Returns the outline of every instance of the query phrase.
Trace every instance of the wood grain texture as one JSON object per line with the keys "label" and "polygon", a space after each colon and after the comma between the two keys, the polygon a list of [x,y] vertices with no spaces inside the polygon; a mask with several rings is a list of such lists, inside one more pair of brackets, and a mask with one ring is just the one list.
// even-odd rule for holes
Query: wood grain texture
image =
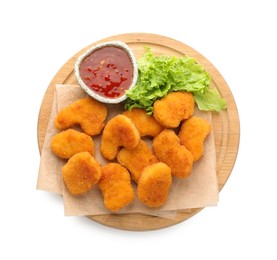
{"label": "wood grain texture", "polygon": [[[133,51],[136,57],[139,58],[144,54],[144,46],[150,46],[156,55],[162,54],[179,56],[186,55],[193,57],[208,71],[212,78],[212,85],[216,87],[227,102],[227,110],[219,113],[213,113],[213,128],[215,139],[217,162],[217,171],[219,190],[221,190],[227,181],[232,171],[238,152],[240,132],[238,111],[232,94],[225,80],[217,70],[204,56],[185,44],[170,38],[159,35],[140,33],[132,33],[113,36],[103,39],[88,46],[77,53],[61,67],[50,83],[45,93],[41,106],[38,119],[38,126],[37,130],[39,151],[41,151],[43,144],[53,101],[53,96],[55,84],[77,84],[73,69],[76,58],[82,54],[87,49],[100,42],[106,41],[119,40],[125,42]],[[203,208],[191,209],[190,213],[182,211],[178,212],[174,220],[140,214],[114,214],[94,216],[89,216],[90,219],[110,227],[126,230],[134,230],[138,231],[160,229],[179,223],[188,219],[200,211]]]}

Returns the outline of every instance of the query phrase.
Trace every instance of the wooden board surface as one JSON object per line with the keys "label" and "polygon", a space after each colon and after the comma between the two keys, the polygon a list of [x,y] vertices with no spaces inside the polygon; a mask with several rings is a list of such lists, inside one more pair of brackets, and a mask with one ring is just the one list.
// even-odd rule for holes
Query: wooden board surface
{"label": "wooden board surface", "polygon": [[[133,51],[137,59],[143,55],[145,46],[150,46],[156,55],[162,54],[180,56],[185,54],[196,59],[208,71],[212,78],[212,84],[217,87],[227,103],[227,110],[219,113],[213,113],[213,128],[215,139],[217,162],[217,173],[219,189],[220,191],[227,181],[230,175],[234,165],[238,151],[240,132],[238,113],[233,95],[224,79],[217,70],[208,60],[195,50],[185,44],[170,38],[159,35],[139,33],[126,34],[118,35],[103,39],[88,46],[77,53],[61,67],[50,83],[45,93],[41,106],[38,119],[38,128],[37,130],[39,150],[41,151],[43,145],[52,105],[55,84],[77,84],[73,69],[76,58],[91,46],[104,41],[119,40],[125,42]],[[134,230],[138,231],[160,229],[179,223],[186,220],[199,212],[203,208],[197,208],[187,212],[178,212],[174,220],[151,216],[140,214],[114,214],[95,216],[89,216],[90,219],[110,227],[126,230]]]}

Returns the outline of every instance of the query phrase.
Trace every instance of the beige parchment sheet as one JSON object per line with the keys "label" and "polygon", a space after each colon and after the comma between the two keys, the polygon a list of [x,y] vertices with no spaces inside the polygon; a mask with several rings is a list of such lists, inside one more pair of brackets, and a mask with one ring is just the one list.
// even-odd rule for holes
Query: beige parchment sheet
{"label": "beige parchment sheet", "polygon": [[[37,189],[60,194],[63,196],[64,206],[64,212],[66,216],[77,216],[94,215],[111,214],[104,206],[101,192],[96,185],[86,194],[79,196],[72,196],[68,191],[62,180],[61,173],[61,168],[67,162],[56,157],[52,152],[50,148],[50,143],[53,136],[58,132],[54,126],[54,118],[60,110],[77,100],[86,96],[86,93],[77,85],[56,85],[52,109],[42,151],[37,184]],[[205,147],[204,156],[198,161],[194,163],[191,175],[185,179],[179,179],[174,177],[168,198],[164,206],[157,209],[149,208],[141,203],[137,198],[128,206],[120,211],[118,214],[123,213],[141,213],[174,219],[177,210],[188,211],[192,208],[215,206],[218,201],[218,185],[216,173],[216,155],[213,131],[205,140]],[[101,155],[99,148],[101,139],[101,135],[93,137],[95,144],[95,157],[102,166],[108,163]],[[123,105],[108,105],[108,116],[106,122],[111,118],[123,111]],[[194,114],[212,122],[211,112],[201,112],[196,108]],[[151,139],[147,139],[148,144],[151,148]],[[134,183],[134,188],[136,191],[136,186]]]}

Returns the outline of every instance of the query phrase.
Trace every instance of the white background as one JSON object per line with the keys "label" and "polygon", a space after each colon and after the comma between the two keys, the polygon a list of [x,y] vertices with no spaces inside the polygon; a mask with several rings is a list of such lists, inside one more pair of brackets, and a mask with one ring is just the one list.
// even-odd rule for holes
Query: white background
{"label": "white background", "polygon": [[[276,206],[277,192],[276,142],[277,131],[276,124],[277,50],[276,30],[277,24],[276,5],[274,0],[250,1],[178,1],[174,0],[162,1],[139,0],[135,1],[108,0],[88,1],[13,1],[0,2],[0,66],[1,88],[0,111],[1,115],[0,154],[1,169],[0,186],[0,259],[34,259],[93,259],[97,257],[117,259],[171,259],[175,256],[187,259],[277,259],[277,215]],[[41,102],[49,83],[61,66],[78,51],[97,40],[113,35],[130,32],[145,32],[159,34],[174,38],[191,46],[201,53],[213,63],[225,78],[235,98],[239,111],[241,127],[241,139],[238,157],[230,178],[220,194],[220,200],[217,207],[207,208],[189,220],[175,226],[157,231],[145,232],[128,232],[108,228],[82,217],[64,217],[62,199],[55,195],[36,190],[36,181],[40,158],[37,142],[37,120]]]}

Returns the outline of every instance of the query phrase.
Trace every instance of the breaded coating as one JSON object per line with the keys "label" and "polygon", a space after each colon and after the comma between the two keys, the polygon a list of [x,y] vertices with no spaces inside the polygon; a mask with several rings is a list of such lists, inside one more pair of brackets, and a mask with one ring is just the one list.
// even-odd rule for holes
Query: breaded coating
{"label": "breaded coating", "polygon": [[133,149],[129,150],[125,148],[121,149],[117,155],[117,159],[120,164],[125,167],[130,171],[132,179],[137,183],[139,179],[143,169],[147,166],[152,164],[158,162],[158,161],[157,157],[153,154],[147,143],[142,140],[140,140],[139,145]]}
{"label": "breaded coating", "polygon": [[103,131],[102,136],[100,149],[102,154],[105,159],[111,160],[115,159],[119,151],[120,147],[124,147],[127,149],[132,149],[136,147],[139,143],[140,139],[140,135],[137,129],[132,121],[127,117],[123,115],[118,115],[111,119],[106,125]]}
{"label": "breaded coating", "polygon": [[55,126],[58,130],[63,130],[71,127],[75,125],[79,125],[83,131],[87,134],[91,136],[97,135],[101,133],[104,126],[104,122],[106,118],[107,114],[107,109],[105,105],[90,97],[86,97],[75,102],[61,110],[56,117],[54,122]]}
{"label": "breaded coating", "polygon": [[87,151],[88,152],[92,155],[94,155],[94,142],[90,136],[86,134],[72,129],[68,129],[57,134],[52,138],[50,146],[54,154],[60,158],[64,159],[68,159],[74,155],[74,154]]}
{"label": "breaded coating", "polygon": [[211,123],[208,121],[204,119],[194,116],[189,119],[183,122],[179,133],[180,143],[183,145],[192,153],[194,161],[196,161],[200,159],[203,155],[204,149],[204,141],[205,139],[209,134],[211,130]]}
{"label": "breaded coating", "polygon": [[79,195],[84,193],[88,191],[98,182],[101,177],[101,169],[99,164],[94,157],[87,152],[81,152],[73,155],[63,167],[62,172],[63,179],[69,191],[73,195]]}
{"label": "breaded coating", "polygon": [[171,92],[166,96],[159,100],[155,101],[153,108],[154,116],[158,123],[166,128],[173,128],[178,127],[181,121],[188,118],[192,116],[194,112],[194,98],[192,94],[188,92],[184,92],[178,91],[180,92]]}
{"label": "breaded coating", "polygon": [[122,114],[128,117],[133,121],[139,132],[142,137],[145,136],[149,136],[154,137],[158,134],[163,130],[163,127],[157,122],[153,116],[148,116],[145,110],[137,108],[133,108],[132,110],[128,110],[123,112]]}
{"label": "breaded coating", "polygon": [[147,206],[152,207],[159,207],[163,205],[166,201],[171,185],[172,181],[171,170],[165,163],[159,162],[146,167],[143,171],[138,183],[137,190],[138,199]]}
{"label": "breaded coating", "polygon": [[98,186],[102,193],[104,200],[105,207],[109,210],[114,212],[118,211],[133,201],[134,197],[134,191],[132,186],[131,181],[130,175],[127,169],[117,163],[109,163],[101,168],[102,173],[102,177],[98,183]]}
{"label": "breaded coating", "polygon": [[165,129],[158,136],[154,138],[153,143],[153,147],[154,153],[160,161],[165,163],[171,168],[171,172],[173,176],[180,178],[185,178],[189,176],[191,172],[193,163],[193,157],[190,151],[186,149],[186,147],[180,144],[180,140],[173,130]]}

